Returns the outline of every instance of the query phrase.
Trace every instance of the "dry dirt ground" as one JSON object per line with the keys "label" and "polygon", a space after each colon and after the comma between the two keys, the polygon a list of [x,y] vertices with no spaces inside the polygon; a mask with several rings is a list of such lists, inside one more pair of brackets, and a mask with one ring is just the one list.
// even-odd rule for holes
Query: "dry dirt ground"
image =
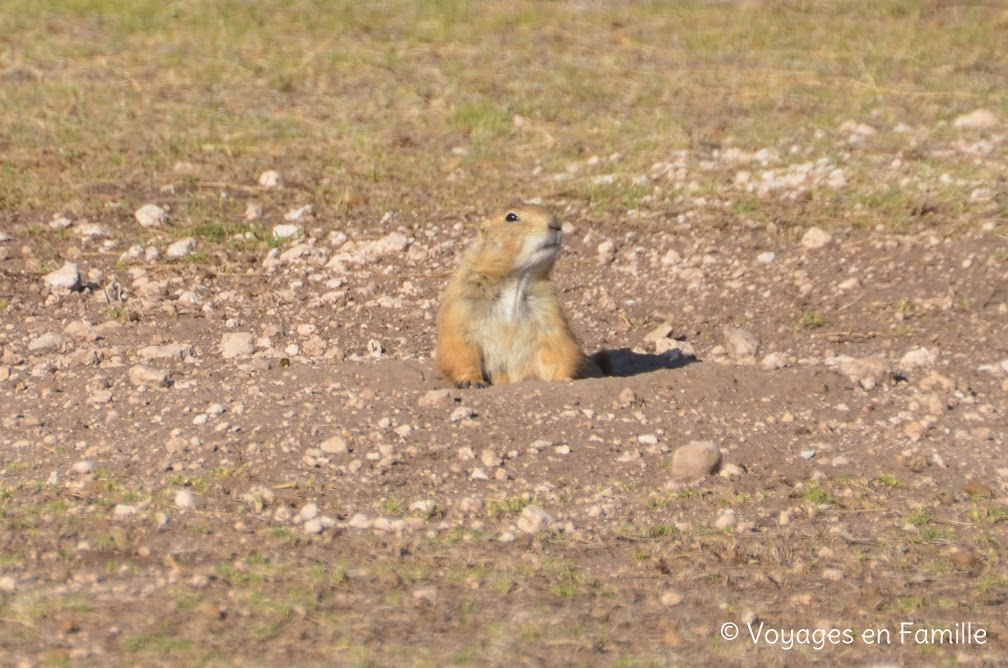
{"label": "dry dirt ground", "polygon": [[[1008,659],[1008,104],[981,77],[1005,72],[1004,53],[946,52],[988,70],[948,70],[971,77],[961,97],[912,78],[913,60],[814,103],[840,73],[800,68],[802,91],[769,108],[730,95],[704,112],[680,108],[686,129],[619,150],[624,131],[598,119],[660,112],[669,97],[608,100],[606,89],[563,93],[596,96],[600,111],[583,119],[508,109],[501,124],[481,107],[437,111],[452,98],[452,61],[422,34],[404,33],[412,55],[384,66],[426,79],[411,103],[365,100],[351,84],[338,95],[386,110],[356,140],[311,134],[331,119],[305,103],[309,129],[263,134],[281,151],[197,145],[199,127],[176,148],[143,123],[148,106],[108,122],[134,131],[154,162],[110,129],[122,162],[81,138],[82,154],[65,155],[54,109],[39,111],[41,138],[28,136],[29,119],[5,107],[7,189],[0,215],[0,659],[3,665],[779,665],[1004,665]],[[565,245],[554,274],[586,349],[612,351],[616,377],[459,390],[447,387],[431,359],[438,297],[476,221],[511,198],[540,201],[565,221]],[[547,34],[545,74],[560,77],[594,29],[618,55],[605,69],[650,83],[666,70],[717,79],[742,56],[699,44],[666,47],[651,26],[680,24],[681,15],[601,5],[524,6],[526,20],[495,4],[489,14],[526,46]],[[51,74],[84,92],[126,71],[171,124],[179,107],[215,104],[214,91],[152,72],[140,46],[145,27],[96,20],[88,11],[40,19],[51,32],[88,29],[97,54],[35,54],[40,34],[21,25],[22,57],[5,55],[4,86],[27,99]],[[934,31],[934,40],[1008,23],[997,7],[942,9],[924,15],[889,12],[879,19],[891,32]],[[810,11],[695,4],[696,30],[731,35],[736,21],[819,25]],[[711,475],[685,475],[672,453],[699,440],[715,444],[722,462]],[[456,31],[475,20],[470,5],[448,3],[461,15],[437,16],[446,44],[486,56]],[[263,83],[289,96],[332,92],[293,65],[291,81]],[[371,167],[352,161],[371,140],[385,147]],[[338,170],[311,151],[313,142],[346,161]],[[113,177],[88,180],[89,159]],[[770,134],[752,133],[753,117],[767,121]]]}

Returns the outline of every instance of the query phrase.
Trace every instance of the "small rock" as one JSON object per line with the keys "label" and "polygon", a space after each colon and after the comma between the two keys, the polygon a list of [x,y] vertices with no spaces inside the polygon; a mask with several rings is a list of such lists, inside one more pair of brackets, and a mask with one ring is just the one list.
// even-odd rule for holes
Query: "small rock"
{"label": "small rock", "polygon": [[679,592],[675,590],[667,590],[661,594],[660,600],[661,604],[667,607],[673,607],[679,605],[683,600],[683,595]]}
{"label": "small rock", "polygon": [[694,441],[677,449],[673,454],[671,468],[671,474],[678,478],[695,478],[711,474],[717,470],[721,462],[721,451],[713,441]]}
{"label": "small rock", "polygon": [[198,495],[186,489],[177,492],[174,499],[174,502],[177,507],[183,509],[195,509],[203,505],[203,499]]}
{"label": "small rock", "polygon": [[113,513],[116,518],[121,519],[135,515],[138,511],[136,506],[129,504],[118,504],[113,508]]}
{"label": "small rock", "polygon": [[645,434],[643,435],[639,435],[637,439],[640,444],[645,445],[657,445],[659,441],[658,437],[654,434]]}
{"label": "small rock", "polygon": [[309,503],[302,507],[297,516],[298,520],[302,522],[315,519],[319,516],[319,509],[316,503]]}
{"label": "small rock", "polygon": [[598,245],[597,250],[597,254],[600,262],[612,262],[616,256],[616,248],[614,242],[610,240],[605,240]]}
{"label": "small rock", "polygon": [[319,447],[324,453],[331,454],[346,454],[350,451],[344,438],[338,435],[336,435],[327,439],[320,444]]}
{"label": "small rock", "polygon": [[415,601],[425,603],[429,605],[435,605],[437,598],[437,589],[434,587],[423,587],[414,590],[412,596]]}
{"label": "small rock", "polygon": [[168,387],[171,384],[169,375],[166,371],[144,364],[137,364],[130,368],[128,374],[130,380],[134,385],[139,386]]}
{"label": "small rock", "polygon": [[275,225],[272,231],[273,237],[277,239],[285,239],[292,238],[296,236],[300,236],[303,230],[301,226],[293,223]]}
{"label": "small rock", "polygon": [[220,351],[222,356],[226,359],[248,356],[255,352],[255,339],[253,334],[249,332],[231,332],[223,334],[220,345]]}
{"label": "small rock", "polygon": [[618,398],[618,402],[621,407],[632,407],[630,406],[641,404],[642,402],[641,398],[637,395],[633,389],[629,387],[624,387],[620,393]]}
{"label": "small rock", "polygon": [[134,217],[143,228],[158,227],[163,226],[167,221],[167,214],[162,208],[154,204],[145,204],[135,211]]}
{"label": "small rock", "polygon": [[880,357],[866,357],[842,362],[837,366],[837,370],[852,382],[857,383],[866,390],[870,390],[886,380],[891,376],[892,372],[891,366],[888,361]]}
{"label": "small rock", "polygon": [[800,454],[803,459],[810,460],[816,456],[816,450],[812,449],[802,450]]}
{"label": "small rock", "polygon": [[842,570],[834,568],[827,568],[823,570],[822,575],[823,579],[834,582],[839,581],[844,579],[844,574]]}
{"label": "small rock", "polygon": [[474,468],[470,475],[470,480],[476,480],[480,481],[487,480],[488,476],[484,470],[480,468]]}
{"label": "small rock", "polygon": [[735,511],[731,509],[725,509],[720,514],[714,523],[715,528],[721,530],[725,530],[735,525],[737,521],[737,519]]}
{"label": "small rock", "polygon": [[450,416],[450,421],[453,423],[459,422],[467,419],[471,419],[476,414],[474,410],[468,407],[460,406],[453,411]]}
{"label": "small rock", "polygon": [[311,519],[304,523],[303,530],[306,534],[314,535],[315,534],[319,534],[324,530],[323,524],[320,519]]}
{"label": "small rock", "polygon": [[727,349],[732,357],[736,359],[751,358],[757,354],[759,347],[759,341],[752,333],[747,330],[740,328],[727,326],[724,328],[725,344]]}
{"label": "small rock", "polygon": [[245,220],[251,222],[260,219],[263,214],[263,210],[261,206],[255,203],[248,203],[243,215]]}
{"label": "small rock", "polygon": [[660,325],[644,336],[644,342],[655,342],[669,338],[673,332],[673,325],[666,323]]}
{"label": "small rock", "polygon": [[195,357],[195,350],[191,344],[164,344],[166,345],[146,346],[138,351],[138,356],[145,360],[158,359],[169,359],[183,361],[187,359]]}
{"label": "small rock", "polygon": [[299,220],[303,217],[313,212],[313,205],[308,204],[289,211],[284,216],[284,221],[291,222]]}
{"label": "small rock", "polygon": [[545,510],[539,506],[535,505],[529,505],[524,508],[521,513],[517,523],[517,528],[524,533],[534,534],[547,529],[553,520]]}
{"label": "small rock", "polygon": [[561,444],[554,446],[554,452],[559,455],[566,455],[570,454],[571,450],[568,444]]}
{"label": "small rock", "polygon": [[482,451],[480,460],[485,467],[492,468],[500,465],[502,461],[501,456],[492,449],[486,449]]}
{"label": "small rock", "polygon": [[954,119],[953,123],[953,127],[963,129],[971,129],[980,130],[996,128],[1000,124],[1000,120],[995,113],[987,109],[978,109],[971,112],[963,114]]}
{"label": "small rock", "polygon": [[776,258],[776,254],[771,251],[767,251],[757,256],[757,262],[763,264],[769,264],[773,262]]}
{"label": "small rock", "polygon": [[29,351],[37,353],[50,352],[58,350],[64,345],[64,337],[60,334],[56,332],[47,332],[29,341]]}
{"label": "small rock", "polygon": [[812,227],[802,236],[801,244],[804,248],[812,250],[823,248],[832,241],[832,235],[818,227]]}
{"label": "small rock", "polygon": [[90,324],[82,320],[76,320],[69,323],[64,327],[63,334],[75,340],[90,342],[99,339],[99,335]]}
{"label": "small rock", "polygon": [[175,242],[169,245],[165,252],[165,257],[172,259],[176,259],[185,257],[191,254],[195,251],[197,244],[195,239],[191,238],[187,238]]}
{"label": "small rock", "polygon": [[744,471],[741,467],[733,463],[727,463],[722,466],[718,476],[728,479],[732,479],[740,477],[743,475]]}
{"label": "small rock", "polygon": [[260,186],[267,188],[275,188],[281,186],[283,180],[281,175],[278,171],[272,170],[268,170],[261,173],[258,181]]}
{"label": "small rock", "polygon": [[73,221],[65,216],[61,216],[57,214],[48,224],[49,228],[55,230],[62,230],[70,227],[73,223]]}
{"label": "small rock", "polygon": [[921,347],[910,351],[903,355],[900,361],[900,366],[905,369],[910,369],[929,366],[935,362],[936,356],[925,347]]}
{"label": "small rock", "polygon": [[360,529],[367,529],[371,527],[371,522],[368,517],[360,513],[355,513],[348,522],[349,527]]}
{"label": "small rock", "polygon": [[81,286],[81,274],[78,265],[67,261],[61,268],[47,274],[43,277],[43,281],[51,288],[57,289],[78,290]]}
{"label": "small rock", "polygon": [[93,461],[87,459],[76,462],[72,467],[72,471],[78,474],[85,475],[94,471],[95,466]]}
{"label": "small rock", "polygon": [[774,371],[791,365],[787,358],[783,354],[776,352],[772,352],[763,358],[760,364],[761,368],[768,371]]}
{"label": "small rock", "polygon": [[429,516],[436,512],[437,505],[432,499],[425,499],[414,502],[408,506],[411,512],[417,512],[421,514]]}
{"label": "small rock", "polygon": [[846,279],[838,284],[837,289],[846,291],[860,287],[860,280],[856,277],[851,277]]}
{"label": "small rock", "polygon": [[438,390],[430,390],[419,398],[418,405],[422,407],[431,407],[450,402],[454,393],[449,389],[440,389]]}

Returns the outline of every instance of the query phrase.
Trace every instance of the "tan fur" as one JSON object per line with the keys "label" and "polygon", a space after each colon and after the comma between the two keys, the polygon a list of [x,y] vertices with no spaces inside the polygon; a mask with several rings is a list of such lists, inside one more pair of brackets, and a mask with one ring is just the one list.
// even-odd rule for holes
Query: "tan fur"
{"label": "tan fur", "polygon": [[[495,214],[485,221],[448,286],[439,315],[438,366],[449,380],[461,387],[518,382],[527,379],[561,380],[600,374],[598,367],[584,355],[561,308],[557,288],[548,276],[563,242],[559,219],[541,207],[521,206]],[[507,221],[509,214],[518,217],[516,221]]]}

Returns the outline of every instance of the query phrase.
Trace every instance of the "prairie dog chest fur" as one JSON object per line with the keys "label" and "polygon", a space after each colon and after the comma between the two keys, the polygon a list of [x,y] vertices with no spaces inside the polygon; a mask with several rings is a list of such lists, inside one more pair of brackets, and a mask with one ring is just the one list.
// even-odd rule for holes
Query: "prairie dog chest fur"
{"label": "prairie dog chest fur", "polygon": [[561,309],[557,289],[548,276],[561,247],[562,235],[559,220],[543,208],[524,206],[496,214],[485,221],[448,287],[439,315],[438,364],[447,377],[458,385],[515,382],[528,378],[558,379],[573,377],[584,357]]}

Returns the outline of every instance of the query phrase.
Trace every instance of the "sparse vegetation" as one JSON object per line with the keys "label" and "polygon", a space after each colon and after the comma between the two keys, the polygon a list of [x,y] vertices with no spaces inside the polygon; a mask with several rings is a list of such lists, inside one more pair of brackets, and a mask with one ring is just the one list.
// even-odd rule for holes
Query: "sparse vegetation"
{"label": "sparse vegetation", "polygon": [[[719,624],[754,614],[774,625],[829,622],[838,628],[892,627],[896,620],[982,619],[993,640],[1004,636],[1006,510],[996,463],[1005,459],[1004,302],[1008,17],[998,3],[882,2],[411,2],[10,0],[0,6],[0,590],[0,648],[11,664],[72,665],[491,665],[511,663],[648,666],[712,663],[977,663],[996,656],[996,648],[866,645],[789,650],[721,638]],[[442,397],[430,346],[443,282],[484,213],[517,200],[542,200],[565,222],[564,249],[553,271],[573,327],[586,345],[632,359],[616,378],[451,391]],[[719,443],[725,475],[686,477],[672,463],[675,448],[701,438]],[[757,355],[738,357],[723,335],[734,324],[760,340]],[[852,381],[840,367],[870,356],[891,370]],[[78,265],[83,283],[69,291],[45,279],[67,261]],[[172,386],[151,388],[134,379],[141,363],[171,374]],[[165,223],[142,228],[134,213],[149,201],[166,209]],[[223,334],[251,336],[251,354],[223,355]],[[995,117],[988,127],[963,128],[961,118],[979,109]],[[925,346],[934,363],[904,365],[902,356]],[[195,239],[194,252],[170,259],[170,244]],[[801,240],[812,225],[828,231],[819,247]],[[539,525],[522,511],[534,504],[549,516]],[[345,435],[347,448],[321,446],[333,434]],[[276,169],[280,182],[261,185],[258,175]],[[727,507],[738,513],[733,525],[717,521]],[[453,422],[457,407],[476,414]]]}

